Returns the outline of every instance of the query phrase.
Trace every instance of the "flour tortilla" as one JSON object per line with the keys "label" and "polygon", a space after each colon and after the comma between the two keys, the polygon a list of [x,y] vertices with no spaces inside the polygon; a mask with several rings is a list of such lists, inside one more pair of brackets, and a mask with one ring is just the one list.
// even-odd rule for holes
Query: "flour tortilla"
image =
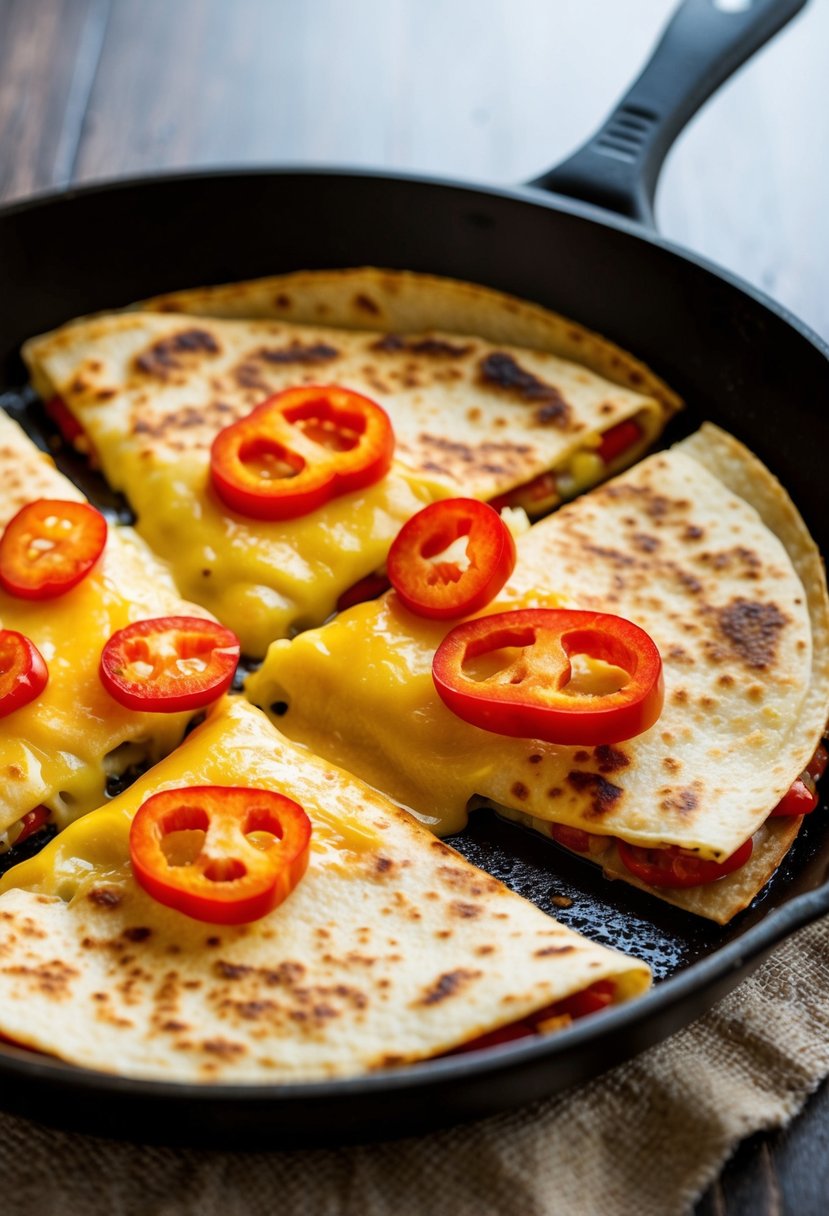
{"label": "flour tortilla", "polygon": [[[49,682],[39,698],[0,720],[0,870],[4,864],[4,851],[12,842],[19,819],[39,805],[48,808],[51,822],[59,827],[102,803],[107,775],[117,776],[126,768],[158,759],[180,742],[191,714],[140,713],[118,705],[104,690],[98,675],[100,652],[112,632],[135,620],[173,614],[205,616],[205,612],[181,599],[167,570],[151,553],[132,529],[110,524],[104,555],[85,579],[65,595],[42,601],[22,600],[0,590],[0,627],[25,633],[41,651],[49,667]],[[39,498],[83,501],[83,496],[8,416],[0,411],[0,531],[24,505]]]}
{"label": "flour tortilla", "polygon": [[[387,548],[402,523],[428,501],[457,492],[487,500],[499,497],[555,468],[572,494],[639,456],[658,435],[680,401],[656,376],[611,344],[553,314],[479,287],[405,273],[366,270],[311,273],[186,293],[149,302],[145,310],[89,318],[28,342],[23,350],[35,387],[45,399],[58,393],[84,428],[110,484],[125,493],[136,512],[138,530],[173,567],[181,592],[205,605],[238,633],[248,654],[262,655],[272,639],[321,622],[332,612],[342,591],[383,565]],[[227,513],[208,487],[209,446],[216,433],[278,390],[294,385],[336,382],[358,390],[385,406],[396,432],[396,464],[383,483],[330,504],[306,518],[271,525]],[[606,467],[596,454],[599,435],[628,418],[640,427],[639,440]]]}
{"label": "flour tortilla", "polygon": [[[570,748],[494,735],[456,719],[438,700],[431,682],[431,658],[446,628],[414,618],[397,605],[393,594],[345,614],[324,629],[272,647],[263,669],[248,680],[248,696],[277,715],[284,732],[330,755],[421,814],[441,831],[461,828],[470,798],[492,804],[547,833],[554,822],[647,847],[675,845],[721,861],[759,830],[753,861],[737,875],[692,892],[656,891],[662,898],[725,922],[750,901],[776,867],[797,832],[798,821],[764,821],[812,756],[829,714],[829,612],[822,563],[807,530],[779,483],[735,440],[709,424],[696,436],[642,463],[536,525],[518,540],[518,564],[510,581],[486,612],[531,606],[569,606],[616,613],[642,625],[658,644],[665,669],[666,700],[660,720],[642,736],[611,748]],[[600,859],[610,875],[631,881],[614,848]]]}
{"label": "flour tortilla", "polygon": [[[69,828],[36,858],[13,869],[0,884],[0,1033],[13,1041],[84,1066],[129,1076],[177,1081],[271,1083],[348,1076],[417,1061],[451,1049],[606,978],[615,981],[617,1001],[636,996],[650,983],[648,966],[585,940],[474,867],[356,779],[284,741],[260,713],[238,698],[219,707],[172,755],[118,799]],[[155,902],[137,887],[129,864],[128,833],[134,811],[152,792],[195,784],[232,785],[277,789],[302,802],[313,823],[312,854],[306,875],[282,906],[250,925],[231,928],[194,921]]]}

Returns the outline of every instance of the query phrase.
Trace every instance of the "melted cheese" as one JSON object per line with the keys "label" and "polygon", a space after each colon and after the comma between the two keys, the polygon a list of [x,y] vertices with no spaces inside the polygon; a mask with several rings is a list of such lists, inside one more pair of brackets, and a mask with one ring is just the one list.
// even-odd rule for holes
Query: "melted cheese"
{"label": "melted cheese", "polygon": [[[447,493],[435,484],[395,471],[374,486],[336,499],[306,517],[271,523],[226,513],[208,487],[205,460],[183,458],[173,470],[167,463],[142,469],[139,449],[122,448],[118,452],[119,483],[129,487],[130,501],[139,519],[138,528],[155,552],[169,562],[181,593],[203,605],[239,636],[244,654],[263,655],[272,639],[318,623],[335,611],[338,596],[347,588],[383,565],[389,547],[403,522],[429,502]],[[103,446],[103,438],[96,433],[95,442]]]}
{"label": "melted cheese", "polygon": [[[98,676],[101,649],[113,632],[136,620],[185,610],[170,579],[130,529],[110,528],[105,554],[90,575],[66,595],[50,600],[25,601],[0,592],[0,625],[24,633],[32,639],[47,663],[50,680],[40,696],[4,719],[0,743],[0,833],[5,831],[35,805],[46,805],[59,827],[99,805],[104,800],[107,771],[145,760],[155,761],[179,743],[190,715],[137,713],[118,705],[105,691]],[[115,755],[111,755],[126,742],[136,745]]]}
{"label": "melted cheese", "polygon": [[185,745],[173,752],[116,799],[67,827],[61,834],[33,858],[14,867],[0,882],[0,892],[17,887],[71,901],[88,893],[91,888],[103,884],[121,887],[133,882],[129,853],[129,828],[136,811],[149,796],[161,790],[196,785],[240,785],[276,790],[300,802],[313,822],[311,864],[346,869],[353,860],[383,849],[383,837],[363,815],[361,806],[349,790],[335,804],[338,774],[328,766],[309,756],[306,765],[299,753],[270,729],[259,713],[239,698],[225,698],[211,712],[206,722],[189,736]]}

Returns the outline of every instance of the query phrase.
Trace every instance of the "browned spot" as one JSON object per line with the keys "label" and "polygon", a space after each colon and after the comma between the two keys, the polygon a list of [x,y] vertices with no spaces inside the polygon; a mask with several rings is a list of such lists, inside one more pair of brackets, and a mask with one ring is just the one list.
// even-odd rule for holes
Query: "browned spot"
{"label": "browned spot", "polygon": [[521,400],[538,404],[533,418],[540,424],[566,428],[571,420],[571,408],[558,389],[542,380],[524,368],[510,355],[505,352],[494,352],[481,360],[479,364],[481,379],[485,385],[492,386]]}
{"label": "browned spot", "polygon": [[325,343],[303,344],[297,341],[292,341],[289,345],[281,348],[259,349],[254,357],[270,363],[282,364],[316,365],[329,362],[339,357],[339,350]]}
{"label": "browned spot", "polygon": [[123,893],[116,888],[106,887],[97,887],[90,890],[87,895],[87,899],[94,904],[100,907],[109,909],[114,908],[122,902],[123,897]]}
{"label": "browned spot", "polygon": [[500,885],[497,880],[484,872],[472,867],[466,867],[459,865],[445,865],[438,867],[437,872],[446,886],[464,895],[477,897],[500,889]]}
{"label": "browned spot", "polygon": [[78,971],[58,958],[51,961],[31,966],[20,964],[3,968],[5,974],[28,979],[43,995],[58,1000],[69,997],[69,981],[78,976]]}
{"label": "browned spot", "polygon": [[732,647],[750,668],[758,670],[765,669],[773,662],[780,634],[788,619],[774,603],[765,603],[736,598],[717,613],[717,622],[720,632],[725,636]]}
{"label": "browned spot", "polygon": [[454,901],[449,904],[449,909],[452,914],[464,919],[474,919],[479,917],[483,913],[483,908],[479,905],[461,901]]}
{"label": "browned spot", "polygon": [[594,755],[599,765],[599,773],[610,773],[629,766],[630,759],[625,752],[610,745],[599,745],[594,750]]}
{"label": "browned spot", "polygon": [[635,547],[641,551],[647,553],[652,553],[659,547],[661,543],[658,538],[649,535],[644,533],[636,533],[632,538]]}
{"label": "browned spot", "polygon": [[477,407],[472,407],[467,410],[466,414],[467,420],[473,423],[480,421],[482,414],[481,410]]}
{"label": "browned spot", "polygon": [[534,957],[542,957],[565,954],[573,952],[576,947],[572,944],[566,944],[562,945],[552,945],[544,947],[534,951]]}
{"label": "browned spot", "polygon": [[671,698],[674,703],[683,705],[688,703],[690,697],[686,689],[678,688],[672,694]]}
{"label": "browned spot", "polygon": [[379,315],[380,309],[373,299],[364,293],[360,293],[355,295],[353,300],[355,307],[359,310],[371,315]]}
{"label": "browned spot", "polygon": [[517,799],[521,801],[526,800],[529,795],[529,789],[525,784],[519,781],[517,781],[512,784],[511,791],[512,795]]}
{"label": "browned spot", "polygon": [[582,763],[586,762],[589,758],[589,752],[583,750],[575,751],[573,760],[578,763]]}
{"label": "browned spot", "polygon": [[291,307],[292,300],[286,293],[279,293],[274,299],[274,306],[280,309],[286,309]]}
{"label": "browned spot", "polygon": [[495,951],[495,947],[490,944],[484,944],[477,947],[475,951],[476,956],[484,957],[493,954]]}
{"label": "browned spot", "polygon": [[377,874],[387,874],[393,867],[394,863],[392,859],[384,856],[377,856],[374,860],[374,869]]}
{"label": "browned spot", "polygon": [[681,767],[681,762],[672,757],[663,757],[662,763],[665,769],[671,773],[677,773]]}
{"label": "browned spot", "polygon": [[690,524],[685,527],[681,537],[688,541],[702,539],[704,535],[704,529],[698,525]]}
{"label": "browned spot", "polygon": [[270,386],[263,376],[261,368],[251,361],[243,361],[231,371],[230,375],[241,388],[254,390],[266,394],[271,392]]}
{"label": "browned spot", "polygon": [[618,786],[609,782],[599,774],[580,771],[574,771],[567,774],[567,780],[573,789],[590,797],[591,803],[591,814],[598,818],[614,807],[624,791]]}
{"label": "browned spot", "polygon": [[551,799],[557,799],[562,795],[562,791],[561,787],[552,787],[547,790],[547,797]]}
{"label": "browned spot", "polygon": [[727,672],[720,675],[717,680],[718,686],[725,688],[733,687],[736,681],[734,676],[730,673]]}
{"label": "browned spot", "polygon": [[184,330],[155,342],[147,351],[136,357],[135,365],[140,372],[163,379],[167,378],[169,371],[184,366],[183,360],[188,356],[215,355],[219,353],[220,348],[212,334],[205,330],[193,328]]}
{"label": "browned spot", "polygon": [[145,927],[129,927],[123,931],[122,936],[129,941],[134,942],[141,942],[146,940],[152,935],[152,929]]}
{"label": "browned spot", "polygon": [[204,1041],[201,1045],[203,1051],[207,1053],[218,1057],[222,1059],[229,1059],[236,1058],[246,1053],[246,1049],[245,1045],[233,1042],[220,1037],[218,1037]]}
{"label": "browned spot", "polygon": [[100,401],[106,401],[116,396],[117,390],[106,388],[100,388],[95,394],[95,398]]}
{"label": "browned spot", "polygon": [[369,349],[379,353],[399,353],[404,352],[429,358],[460,358],[468,354],[472,347],[468,344],[462,345],[433,337],[415,337],[405,338],[396,334],[388,334],[370,344]]}
{"label": "browned spot", "polygon": [[435,984],[426,989],[423,996],[413,1004],[424,1006],[429,1006],[440,1003],[456,995],[468,984],[481,976],[482,972],[476,970],[459,969],[442,974]]}
{"label": "browned spot", "polygon": [[681,816],[689,816],[698,808],[703,785],[698,781],[694,781],[690,787],[681,787],[675,790],[670,790],[664,794],[660,803],[660,809],[666,812],[675,813]]}
{"label": "browned spot", "polygon": [[543,760],[543,755],[538,753],[534,753],[529,755],[527,759],[529,763],[535,765],[539,763]]}

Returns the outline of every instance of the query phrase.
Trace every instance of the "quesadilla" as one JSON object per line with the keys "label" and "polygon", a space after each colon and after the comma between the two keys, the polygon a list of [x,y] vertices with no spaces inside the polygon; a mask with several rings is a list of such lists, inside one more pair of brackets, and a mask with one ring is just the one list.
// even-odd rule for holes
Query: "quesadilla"
{"label": "quesadilla", "polygon": [[512,576],[482,615],[527,608],[577,608],[624,617],[644,629],[662,654],[665,696],[659,720],[634,739],[596,746],[570,746],[496,733],[458,718],[439,698],[432,677],[432,662],[448,626],[405,611],[394,592],[345,612],[323,628],[272,646],[262,669],[247,680],[247,696],[274,716],[284,733],[342,764],[414,811],[439,832],[457,831],[465,822],[469,804],[484,802],[566,844],[567,830],[582,833],[580,851],[601,863],[608,875],[646,886],[622,861],[619,851],[680,849],[683,856],[724,865],[753,836],[752,858],[726,877],[684,889],[654,889],[664,899],[724,923],[748,904],[773,872],[799,830],[798,816],[768,818],[814,755],[829,716],[829,610],[822,562],[802,520],[780,485],[740,443],[708,424],[698,434],[648,459],[534,526],[517,540],[518,561]]}
{"label": "quesadilla", "polygon": [[[4,868],[4,857],[21,837],[21,820],[37,809],[42,822],[58,828],[102,803],[107,784],[167,754],[181,739],[193,713],[144,713],[118,704],[105,690],[98,675],[102,649],[113,634],[131,622],[173,614],[208,615],[182,601],[167,570],[130,528],[110,525],[101,557],[78,585],[55,598],[25,599],[0,587],[0,628],[29,638],[48,667],[48,682],[38,696],[3,717],[0,735],[0,772],[3,778],[0,800],[0,868]],[[41,499],[83,503],[85,499],[11,419],[0,412],[0,533],[25,504]]]}
{"label": "quesadilla", "polygon": [[[109,483],[125,494],[137,516],[137,529],[170,565],[182,593],[204,605],[238,634],[247,655],[262,656],[271,640],[320,623],[334,611],[343,592],[382,567],[390,543],[402,523],[426,503],[455,492],[540,513],[640,457],[680,402],[649,370],[610,344],[569,321],[485,289],[412,274],[364,270],[302,274],[159,298],[134,311],[82,320],[27,343],[23,351],[37,391],[72,419],[74,439],[94,452]],[[294,519],[252,518],[221,499],[211,481],[211,446],[218,435],[278,392],[303,386],[343,386],[381,405],[395,430],[395,462],[388,474]],[[272,486],[296,476],[300,461],[257,473]]]}
{"label": "quesadilla", "polygon": [[[237,698],[219,705],[181,747],[116,800],[71,826],[35,858],[16,867],[0,882],[0,1034],[11,1041],[87,1067],[135,1077],[194,1082],[282,1082],[346,1076],[414,1062],[470,1044],[480,1036],[603,985],[615,1003],[640,994],[649,984],[648,966],[581,938],[474,867],[356,779],[283,740],[258,711]],[[137,883],[130,860],[131,825],[139,807],[166,790],[186,801],[203,786],[244,787],[252,801],[267,790],[298,800],[311,820],[311,852],[305,875],[276,909],[250,924],[206,923],[156,901]],[[550,1017],[558,1026],[571,1020],[566,1014]]]}

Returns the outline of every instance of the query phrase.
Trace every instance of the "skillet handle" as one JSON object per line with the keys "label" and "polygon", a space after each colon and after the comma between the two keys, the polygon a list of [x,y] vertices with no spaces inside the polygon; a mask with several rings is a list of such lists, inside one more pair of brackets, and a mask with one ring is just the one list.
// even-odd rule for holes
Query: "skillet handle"
{"label": "skillet handle", "polygon": [[684,0],[673,16],[645,68],[599,131],[567,160],[528,184],[594,204],[655,227],[653,203],[658,176],[665,156],[682,128],[715,90],[757,50],[803,8],[807,0]]}

